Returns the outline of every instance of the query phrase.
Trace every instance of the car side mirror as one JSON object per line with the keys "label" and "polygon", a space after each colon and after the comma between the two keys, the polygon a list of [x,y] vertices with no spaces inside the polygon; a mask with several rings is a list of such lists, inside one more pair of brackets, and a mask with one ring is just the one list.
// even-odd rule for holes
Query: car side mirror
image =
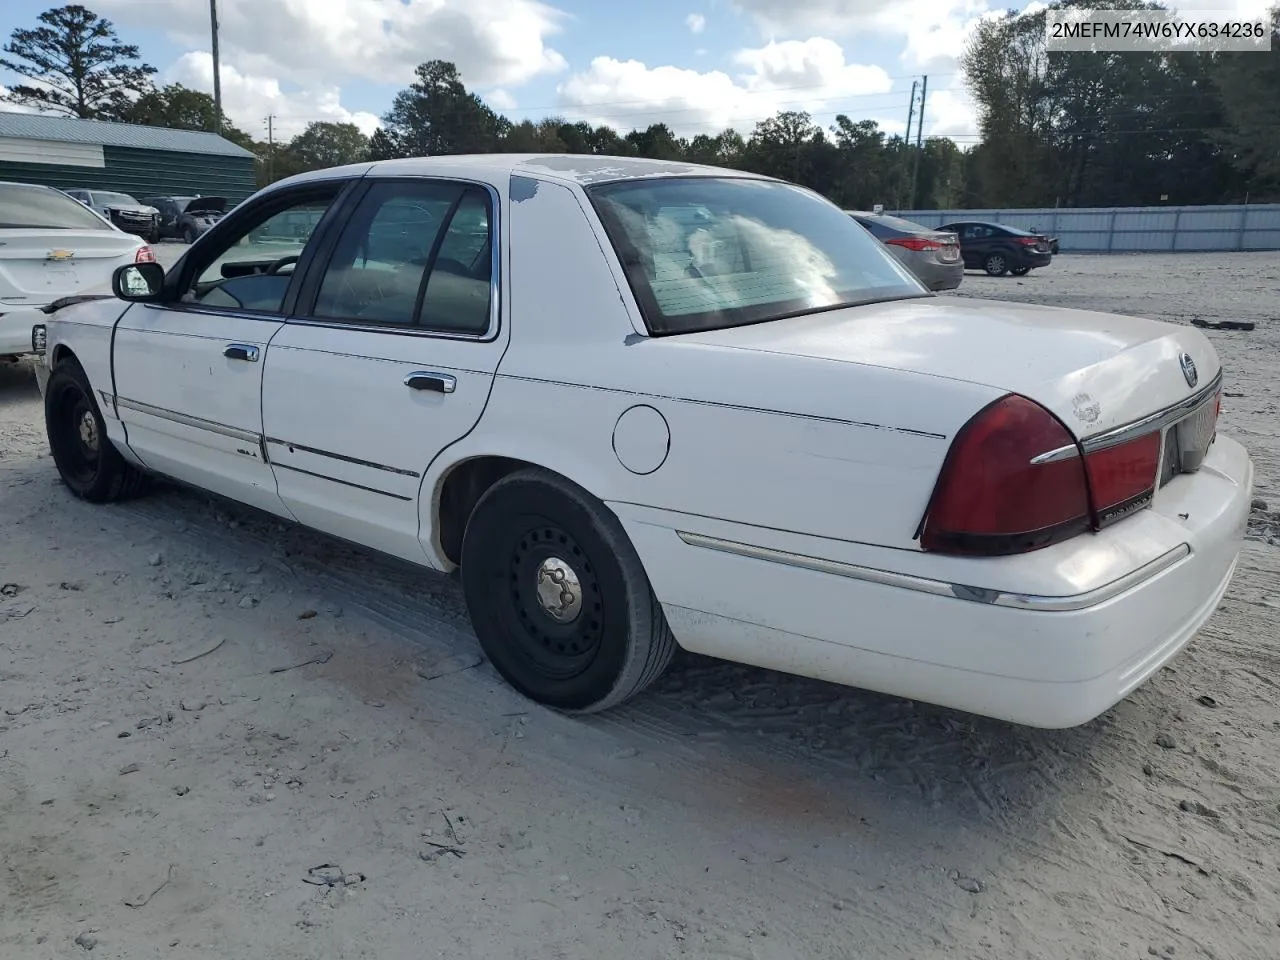
{"label": "car side mirror", "polygon": [[160,296],[163,289],[165,274],[162,266],[154,262],[143,262],[123,266],[116,269],[112,277],[112,291],[117,298],[133,302],[156,301]]}

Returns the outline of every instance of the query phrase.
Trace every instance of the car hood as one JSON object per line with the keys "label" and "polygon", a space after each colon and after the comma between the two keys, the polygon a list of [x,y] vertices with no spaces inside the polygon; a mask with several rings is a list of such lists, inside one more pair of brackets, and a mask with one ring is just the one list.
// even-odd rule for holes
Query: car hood
{"label": "car hood", "polygon": [[818,361],[877,367],[951,379],[1022,394],[1049,408],[1081,439],[1123,425],[1184,400],[1193,390],[1181,357],[1188,354],[1195,369],[1196,389],[1208,385],[1220,370],[1219,360],[1208,338],[1192,328],[1133,317],[1070,309],[952,297],[929,297],[855,307],[755,325],[684,335],[677,339],[710,346],[811,358]]}
{"label": "car hood", "polygon": [[103,204],[102,209],[107,210],[113,210],[125,212],[131,212],[151,214],[158,212],[157,208],[142,204],[110,203]]}

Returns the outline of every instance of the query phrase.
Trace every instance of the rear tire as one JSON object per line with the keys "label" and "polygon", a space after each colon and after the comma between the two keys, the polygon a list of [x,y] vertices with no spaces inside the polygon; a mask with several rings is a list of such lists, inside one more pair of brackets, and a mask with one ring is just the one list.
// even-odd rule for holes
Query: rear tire
{"label": "rear tire", "polygon": [[1008,271],[1008,264],[1006,256],[1000,253],[992,253],[987,255],[984,261],[983,267],[986,273],[991,276],[1004,276]]}
{"label": "rear tire", "polygon": [[1021,266],[1010,268],[1010,273],[1015,276],[1024,276],[1030,272],[1031,268],[1028,264]]}
{"label": "rear tire", "polygon": [[660,676],[674,655],[676,644],[638,556],[618,520],[604,505],[569,481],[546,470],[534,468],[516,471],[498,481],[482,496],[468,520],[462,545],[461,578],[471,621],[486,654],[509,685],[532,700],[565,712],[589,713],[609,709],[637,694]]}
{"label": "rear tire", "polygon": [[108,437],[103,419],[87,377],[78,362],[70,360],[58,365],[50,374],[45,393],[45,416],[47,433],[54,462],[64,483],[78,497],[92,503],[108,503],[136,496],[145,485],[146,475],[123,459]]}

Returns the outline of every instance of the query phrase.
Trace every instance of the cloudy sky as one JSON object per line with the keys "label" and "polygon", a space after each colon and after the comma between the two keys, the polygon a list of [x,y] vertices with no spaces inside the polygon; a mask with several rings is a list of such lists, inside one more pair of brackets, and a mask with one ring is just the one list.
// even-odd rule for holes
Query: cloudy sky
{"label": "cloudy sky", "polygon": [[[369,132],[420,61],[437,58],[456,62],[467,85],[513,120],[554,114],[628,129],[662,121],[686,137],[734,126],[744,133],[780,109],[806,109],[825,127],[840,113],[877,121],[890,133],[904,130],[913,78],[930,75],[924,135],[946,135],[969,144],[978,129],[956,62],[966,35],[978,19],[997,10],[1027,8],[1026,0],[594,0],[220,0],[223,106],[236,126],[265,139],[265,116],[275,114],[278,134],[287,138],[314,120],[351,120]],[[212,91],[208,0],[86,0],[86,5],[114,22],[123,40],[139,44],[144,58],[160,69],[160,80]],[[7,39],[13,28],[32,25],[51,0],[1,0],[0,35]],[[1195,0],[1194,10],[1262,7],[1266,0]],[[0,70],[0,85],[14,79]]]}

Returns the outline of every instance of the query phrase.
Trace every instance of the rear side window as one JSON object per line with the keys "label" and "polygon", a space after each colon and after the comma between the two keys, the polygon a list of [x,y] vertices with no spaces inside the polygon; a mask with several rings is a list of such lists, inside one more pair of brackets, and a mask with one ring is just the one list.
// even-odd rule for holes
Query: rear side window
{"label": "rear side window", "polygon": [[46,187],[17,185],[0,185],[0,229],[70,229],[111,231],[111,227],[78,202],[59,192]]}
{"label": "rear side window", "polygon": [[481,334],[489,327],[492,266],[489,195],[483,189],[458,182],[426,181],[374,183],[353,214],[342,233],[323,276],[313,315],[325,319],[408,327],[417,326],[446,333]]}

